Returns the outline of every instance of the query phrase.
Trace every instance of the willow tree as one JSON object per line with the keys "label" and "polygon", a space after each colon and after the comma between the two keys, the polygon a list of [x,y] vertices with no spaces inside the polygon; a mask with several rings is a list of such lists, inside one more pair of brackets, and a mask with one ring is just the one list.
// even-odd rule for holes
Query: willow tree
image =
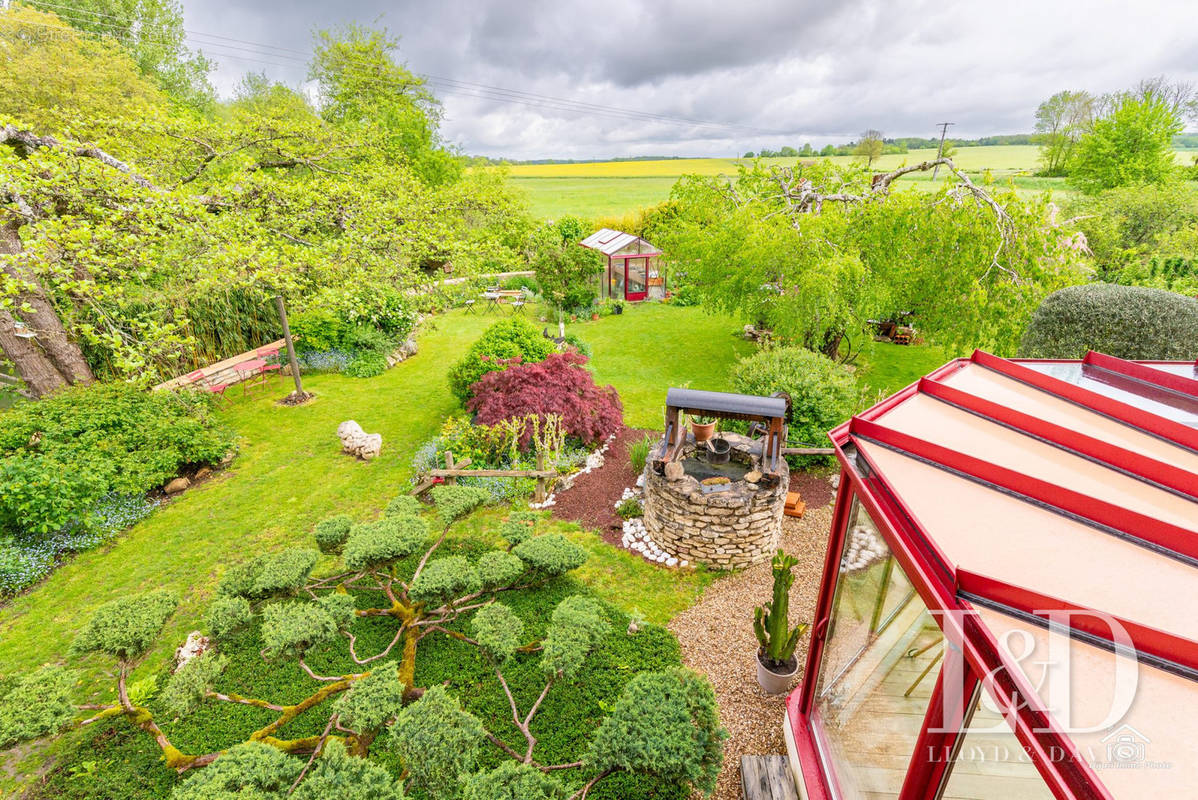
{"label": "willow tree", "polygon": [[[927,338],[951,346],[977,346],[1012,352],[1031,312],[1045,295],[1060,287],[1083,280],[1087,270],[1084,239],[1056,220],[1055,210],[1045,200],[1023,201],[1012,190],[977,184],[946,157],[871,176],[859,167],[838,167],[827,164],[742,168],[736,179],[684,176],[650,226],[672,259],[674,272],[695,283],[707,305],[744,314],[773,329],[777,337],[841,358],[850,357],[871,319],[915,311],[915,324]],[[955,177],[936,192],[892,191],[902,175],[931,170],[941,164]]]}
{"label": "willow tree", "polygon": [[[377,521],[353,524],[336,517],[317,526],[317,546],[340,557],[344,571],[317,579],[310,574],[319,557],[315,549],[295,548],[256,557],[226,570],[209,613],[208,629],[216,645],[173,672],[162,691],[158,705],[182,724],[205,703],[241,704],[270,712],[270,721],[227,750],[187,754],[174,745],[153,712],[129,685],[129,676],[175,609],[177,599],[165,590],[117,599],[98,609],[76,636],[73,652],[101,654],[115,660],[116,702],[76,707],[68,697],[75,678],[64,667],[46,667],[12,684],[0,701],[0,746],[68,728],[121,719],[145,732],[155,741],[167,766],[182,773],[207,767],[177,785],[174,800],[192,800],[224,792],[264,798],[401,798],[414,786],[441,798],[566,798],[565,774],[579,797],[610,776],[627,771],[710,793],[721,763],[723,732],[716,717],[714,694],[704,679],[683,670],[639,674],[628,684],[592,739],[572,762],[548,763],[539,760],[532,722],[554,687],[575,680],[590,655],[612,632],[605,608],[588,596],[570,595],[555,606],[544,637],[531,639],[516,612],[500,601],[506,592],[536,588],[582,565],[586,552],[557,533],[537,533],[533,515],[515,513],[499,528],[506,545],[472,558],[439,553],[451,525],[479,506],[488,494],[472,487],[434,486],[436,532],[412,497],[397,498]],[[442,686],[418,686],[415,655],[428,637],[449,637],[477,648],[493,670],[522,741],[506,741],[469,712]],[[229,662],[219,649],[236,631],[259,619],[263,660],[297,665],[312,681],[311,693],[299,699],[249,697],[223,689],[222,676]],[[521,660],[535,660],[545,683],[536,700],[522,708],[506,676]],[[341,641],[355,669],[325,676],[310,662],[317,649]],[[395,629],[388,643],[364,652],[361,622],[383,620]],[[325,720],[320,734],[284,738],[283,729],[303,714]],[[364,759],[381,748],[403,764],[402,781]],[[479,750],[493,747],[506,761],[497,769],[482,770]],[[359,607],[362,597],[375,604]]]}

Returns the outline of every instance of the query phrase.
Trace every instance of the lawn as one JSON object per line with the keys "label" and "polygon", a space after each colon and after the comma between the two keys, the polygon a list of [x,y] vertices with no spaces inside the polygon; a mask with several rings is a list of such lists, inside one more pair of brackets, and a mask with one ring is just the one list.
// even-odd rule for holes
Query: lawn
{"label": "lawn", "polygon": [[[240,454],[229,469],[170,503],[106,547],[77,556],[40,585],[0,609],[0,676],[26,670],[64,656],[82,619],[104,601],[154,587],[172,588],[184,598],[179,611],[138,673],[155,673],[202,616],[223,569],[256,553],[310,541],[312,525],[333,513],[345,512],[362,519],[374,514],[392,497],[407,490],[413,450],[436,433],[442,420],[457,409],[446,385],[446,371],[462,351],[497,317],[455,312],[430,321],[419,338],[421,353],[374,379],[357,379],[334,375],[311,376],[304,381],[317,400],[296,409],[274,404],[287,387],[277,384],[268,394],[245,398],[235,386],[225,417],[240,434]],[[656,306],[633,309],[626,315],[571,325],[569,329],[594,345],[599,381],[612,383],[624,394],[628,423],[659,426],[665,388],[691,380],[696,387],[720,388],[733,359],[746,346],[733,344],[734,319],[704,315],[700,310]],[[651,621],[663,622],[692,601],[706,580],[703,575],[669,576],[575,528],[570,533],[596,556],[583,570],[607,600],[626,607],[633,601]],[[335,432],[338,423],[354,418],[368,431],[383,434],[383,453],[372,463],[359,463],[341,454]],[[108,690],[110,682],[98,661],[84,674],[83,695]],[[702,344],[722,341],[729,346],[704,350]]]}

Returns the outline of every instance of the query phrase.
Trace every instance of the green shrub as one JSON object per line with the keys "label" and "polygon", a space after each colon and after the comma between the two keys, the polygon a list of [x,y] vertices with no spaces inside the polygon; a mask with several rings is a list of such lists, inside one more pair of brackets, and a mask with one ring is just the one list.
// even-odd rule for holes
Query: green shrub
{"label": "green shrub", "polygon": [[354,683],[349,690],[334,703],[334,709],[339,715],[341,724],[359,733],[377,730],[386,722],[397,715],[402,706],[404,688],[399,679],[395,662],[388,661],[372,668],[370,674]]}
{"label": "green shrub", "polygon": [[1198,300],[1160,289],[1108,284],[1091,284],[1065,288],[1049,295],[1035,312],[1018,348],[1021,357],[1078,359],[1091,350],[1126,359],[1192,360],[1198,357]]}
{"label": "green shrub", "polygon": [[252,613],[249,601],[245,598],[240,596],[220,596],[215,599],[210,606],[207,620],[209,633],[214,638],[219,640],[225,638],[231,633],[245,626],[252,618]]}
{"label": "green shrub", "polygon": [[304,766],[302,762],[274,747],[260,742],[247,742],[231,747],[210,765],[201,770],[194,770],[170,793],[171,800],[205,800],[243,798],[250,800],[279,797],[288,790]]}
{"label": "green shrub", "polygon": [[504,369],[500,362],[509,359],[520,358],[524,364],[542,361],[554,351],[554,345],[534,324],[520,317],[512,317],[496,323],[486,330],[482,336],[472,344],[463,357],[449,371],[450,390],[463,405],[473,395],[469,388],[489,372]]}
{"label": "green shrub", "polygon": [[294,338],[296,349],[302,352],[321,352],[341,347],[349,325],[332,312],[324,309],[311,309],[289,315],[289,327]]}
{"label": "green shrub", "polygon": [[476,565],[483,588],[500,588],[512,584],[525,570],[524,562],[518,557],[511,553],[502,551],[490,551],[482,555]]}
{"label": "green shrub", "polygon": [[262,622],[263,656],[269,660],[284,655],[292,655],[302,657],[307,650],[334,637],[341,627],[341,620],[325,606],[317,602],[294,601],[266,606]]}
{"label": "green shrub", "polygon": [[44,666],[22,677],[7,691],[0,694],[0,748],[7,748],[14,743],[57,732],[71,721],[76,712],[71,693],[75,680],[74,673],[57,666]]}
{"label": "green shrub", "polygon": [[399,713],[397,721],[389,730],[387,744],[397,752],[415,784],[435,797],[447,800],[457,797],[460,776],[474,770],[479,747],[485,735],[479,720],[461,708],[459,701],[448,694],[443,686],[437,685],[429,688],[418,701],[406,707]]}
{"label": "green shrub", "polygon": [[512,657],[518,648],[523,644],[524,626],[522,622],[509,607],[501,603],[495,603],[478,610],[471,621],[473,633],[483,650],[497,663],[502,664]]}
{"label": "green shrub", "polygon": [[163,588],[146,594],[116,599],[99,607],[75,638],[72,648],[75,652],[103,652],[121,659],[131,659],[141,654],[152,644],[168,618],[175,610],[178,600],[172,593]]}
{"label": "green shrub", "polygon": [[481,588],[481,579],[477,569],[461,556],[449,556],[429,561],[418,577],[412,582],[409,594],[414,601],[427,603],[446,602],[455,598],[476,592]]}
{"label": "green shrub", "polygon": [[199,707],[205,698],[206,692],[210,691],[228,666],[229,659],[213,650],[207,650],[189,661],[170,676],[160,699],[167,711],[176,716],[182,717],[192,713]]}
{"label": "green shrub", "polygon": [[418,498],[405,494],[396,497],[390,501],[384,510],[384,516],[389,517],[410,517],[419,516],[424,507]]}
{"label": "green shrub", "polygon": [[745,394],[767,396],[780,391],[788,394],[791,402],[789,418],[788,445],[799,447],[828,447],[827,432],[851,417],[860,397],[860,391],[853,375],[826,356],[799,347],[787,347],[761,351],[738,362],[732,370],[731,380],[735,391]]}
{"label": "green shrub", "polygon": [[141,495],[173,479],[185,466],[216,463],[232,448],[233,436],[212,414],[213,398],[195,393],[146,392],[128,384],[116,383],[73,387],[34,402],[22,403],[4,413],[0,433],[0,531],[23,535],[52,533],[64,528],[85,528],[103,523],[91,513],[107,494]]}
{"label": "green shrub", "polygon": [[323,520],[316,525],[314,531],[314,537],[319,548],[322,553],[331,554],[339,553],[343,547],[353,525],[353,520],[349,515],[341,514]]}
{"label": "green shrub", "polygon": [[530,520],[516,519],[514,514],[501,524],[499,530],[500,537],[508,543],[509,547],[513,547],[532,537],[535,532],[536,519]]}
{"label": "green shrub", "polygon": [[412,554],[421,547],[428,536],[428,526],[422,519],[415,517],[385,517],[374,522],[356,525],[352,530],[345,544],[343,557],[347,568],[356,571],[385,565]]}
{"label": "green shrub", "polygon": [[559,781],[532,766],[507,760],[491,771],[478,773],[467,777],[464,786],[464,800],[564,800],[569,794]]}
{"label": "green shrub", "polygon": [[621,501],[615,510],[616,515],[622,519],[627,520],[643,516],[644,510],[641,501],[635,498],[628,498]]}
{"label": "green shrub", "polygon": [[545,576],[561,575],[582,565],[587,559],[586,551],[560,534],[552,533],[530,538],[513,548],[512,552],[527,564],[529,568]]}
{"label": "green shrub", "polygon": [[550,675],[559,675],[566,678],[572,678],[582,666],[588,653],[609,633],[610,627],[599,604],[592,599],[579,595],[574,595],[563,600],[554,610],[548,633],[544,640],[541,663],[543,671]]}
{"label": "green shrub", "polygon": [[438,516],[443,525],[448,526],[487,502],[490,498],[490,492],[476,487],[442,484],[433,487],[430,491],[437,509]]}
{"label": "green shrub", "polygon": [[354,357],[344,368],[343,374],[351,377],[364,378],[374,377],[382,374],[388,367],[386,354],[378,351],[360,351]]}
{"label": "green shrub", "polygon": [[570,346],[582,355],[590,358],[592,354],[592,350],[590,346],[579,337],[571,333],[567,333],[564,338],[564,344]]}
{"label": "green shrub", "polygon": [[594,735],[586,761],[596,769],[621,768],[651,774],[666,784],[690,784],[705,794],[713,791],[722,762],[722,742],[728,735],[719,725],[714,693],[708,681],[687,670],[677,668],[661,673],[643,673],[635,676],[625,688],[610,715],[604,719]]}
{"label": "green shrub", "polygon": [[227,596],[241,596],[252,599],[293,593],[304,585],[318,558],[317,551],[305,548],[290,548],[279,553],[259,555],[247,562],[233,566],[222,577],[218,585],[218,592]]}
{"label": "green shrub", "polygon": [[[402,781],[395,778],[383,767],[364,758],[347,754],[344,743],[331,738],[326,744],[313,768],[290,796],[290,800],[406,800]],[[238,795],[238,800],[251,800],[243,797]],[[287,795],[281,795],[280,800],[284,800]]]}

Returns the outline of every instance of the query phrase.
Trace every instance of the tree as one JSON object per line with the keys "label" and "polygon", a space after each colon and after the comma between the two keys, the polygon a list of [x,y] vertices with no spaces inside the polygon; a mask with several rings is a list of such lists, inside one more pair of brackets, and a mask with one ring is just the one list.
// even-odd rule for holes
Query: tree
{"label": "tree", "polygon": [[63,22],[104,42],[117,41],[133,59],[142,73],[150,77],[165,91],[176,99],[197,110],[208,110],[214,101],[214,93],[206,78],[213,65],[200,54],[194,54],[187,48],[182,8],[176,0],[138,0],[134,2],[117,2],[113,0],[29,0],[32,6],[61,17]]}
{"label": "tree", "polygon": [[[1052,290],[1084,280],[1086,254],[1073,228],[1059,223],[1055,211],[1043,201],[1023,201],[1010,191],[994,194],[975,184],[947,158],[907,166],[873,177],[860,166],[841,167],[827,161],[788,167],[747,167],[733,180],[687,175],[674,186],[664,225],[651,215],[646,232],[680,263],[684,263],[705,305],[742,314],[772,329],[778,340],[847,360],[870,319],[913,310],[922,335],[945,344],[1013,351],[1033,307]],[[939,163],[955,177],[934,193],[891,191],[894,182],[913,172],[931,171]]]}
{"label": "tree", "polygon": [[[525,516],[514,515],[501,529],[511,540],[473,562],[462,556],[436,556],[452,524],[477,508],[489,494],[469,487],[439,485],[432,490],[442,531],[429,543],[423,535],[414,547],[408,533],[426,524],[403,502],[380,520],[351,528],[345,543],[344,571],[318,579],[310,576],[315,554],[303,549],[256,557],[247,568],[228,570],[219,590],[222,596],[244,599],[262,619],[263,658],[293,661],[315,684],[307,697],[273,701],[220,690],[228,658],[210,649],[173,672],[161,694],[161,708],[183,719],[170,727],[171,737],[203,703],[234,703],[269,712],[269,721],[240,743],[207,753],[187,754],[176,747],[127,679],[175,609],[175,597],[161,591],[119,599],[101,607],[79,632],[74,651],[103,653],[118,660],[116,702],[81,708],[68,702],[72,673],[51,666],[17,682],[0,699],[0,744],[109,719],[123,719],[153,736],[167,766],[182,772],[204,768],[177,785],[171,800],[234,796],[278,800],[289,796],[306,800],[404,800],[403,783],[364,758],[375,748],[386,750],[414,785],[440,798],[565,798],[561,776],[572,770],[584,791],[616,772],[640,773],[679,787],[711,791],[725,733],[719,728],[711,686],[694,674],[680,670],[639,675],[625,687],[590,751],[575,761],[553,765],[539,760],[533,720],[554,687],[575,680],[590,654],[612,634],[609,612],[598,601],[579,595],[567,596],[554,607],[543,637],[528,642],[523,620],[496,599],[506,592],[536,588],[582,564],[586,551],[558,534],[536,535]],[[523,743],[516,747],[487,728],[442,685],[415,686],[415,656],[423,639],[441,635],[478,649],[493,669]],[[307,662],[313,649],[340,639],[358,671],[322,676]],[[545,684],[526,710],[506,678],[521,659],[534,659]],[[374,654],[362,653],[357,621],[393,624],[395,635]],[[302,714],[327,719],[321,733],[284,740],[278,733]],[[500,767],[479,773],[480,750],[493,746],[504,761]],[[379,597],[379,608],[356,608],[355,597]],[[405,520],[397,527],[375,527],[378,522]]]}
{"label": "tree", "polygon": [[816,153],[810,142],[806,142],[808,143],[804,143],[800,151],[799,150],[799,155],[803,157],[809,157],[815,155]]}
{"label": "tree", "polygon": [[827,144],[820,150],[819,155],[822,156],[833,156],[837,154],[837,148],[831,144]]}
{"label": "tree", "polygon": [[317,82],[321,114],[331,123],[352,128],[376,128],[381,134],[384,145],[393,156],[406,159],[415,171],[427,184],[438,185],[456,181],[461,175],[461,161],[442,147],[437,132],[441,114],[438,101],[425,87],[423,80],[393,58],[399,42],[384,29],[372,29],[352,24],[339,29],[318,31],[309,77]]}
{"label": "tree", "polygon": [[872,166],[872,162],[881,156],[884,148],[883,135],[879,130],[869,129],[863,132],[853,150],[854,155],[865,158],[867,170]]}
{"label": "tree", "polygon": [[1066,174],[1077,143],[1092,126],[1097,104],[1096,99],[1088,92],[1067,90],[1055,94],[1038,106],[1035,117],[1036,138],[1041,147],[1040,157],[1041,167],[1039,174],[1047,176],[1060,176]]}
{"label": "tree", "polygon": [[1092,129],[1079,140],[1070,169],[1070,182],[1087,193],[1095,193],[1104,189],[1135,184],[1164,183],[1176,178],[1177,173],[1171,141],[1183,128],[1181,119],[1165,100],[1155,95],[1139,98],[1132,94],[1125,94],[1114,98],[1111,112],[1094,121]]}
{"label": "tree", "polygon": [[602,270],[601,256],[597,251],[579,246],[583,228],[580,221],[571,217],[566,217],[556,223],[544,226],[533,239],[531,262],[542,296],[557,310],[560,336],[564,337],[565,314],[571,309],[590,304],[596,296],[596,279]]}

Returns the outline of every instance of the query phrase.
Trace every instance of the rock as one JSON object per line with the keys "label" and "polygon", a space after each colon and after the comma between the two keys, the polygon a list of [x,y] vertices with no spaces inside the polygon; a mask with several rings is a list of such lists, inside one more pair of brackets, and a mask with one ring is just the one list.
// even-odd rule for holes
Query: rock
{"label": "rock", "polygon": [[673,461],[667,463],[664,468],[665,478],[670,481],[674,481],[679,480],[685,476],[685,470],[683,466],[680,462]]}
{"label": "rock", "polygon": [[164,487],[164,491],[170,495],[181,493],[191,486],[191,481],[187,478],[182,476],[172,480]]}
{"label": "rock", "polygon": [[236,456],[236,451],[232,450],[223,456],[220,462],[218,466],[225,467],[232,463]]}
{"label": "rock", "polygon": [[745,474],[744,479],[747,483],[754,484],[758,483],[761,479],[762,473],[756,469]]}
{"label": "rock", "polygon": [[203,467],[197,471],[194,476],[194,480],[198,481],[203,480],[209,477],[212,473],[212,469],[208,467]]}
{"label": "rock", "polygon": [[631,619],[628,626],[627,631],[628,635],[635,635],[639,631],[639,627],[635,619]]}
{"label": "rock", "polygon": [[830,484],[833,489],[837,489],[839,487],[840,479],[840,473],[836,473],[830,480]]}
{"label": "rock", "polygon": [[188,636],[184,644],[177,648],[175,655],[175,672],[193,659],[211,648],[210,640],[198,631],[193,631]]}
{"label": "rock", "polygon": [[381,450],[382,442],[381,434],[366,434],[357,422],[349,419],[338,426],[337,433],[342,445],[343,452],[361,459],[368,461],[378,456]]}

